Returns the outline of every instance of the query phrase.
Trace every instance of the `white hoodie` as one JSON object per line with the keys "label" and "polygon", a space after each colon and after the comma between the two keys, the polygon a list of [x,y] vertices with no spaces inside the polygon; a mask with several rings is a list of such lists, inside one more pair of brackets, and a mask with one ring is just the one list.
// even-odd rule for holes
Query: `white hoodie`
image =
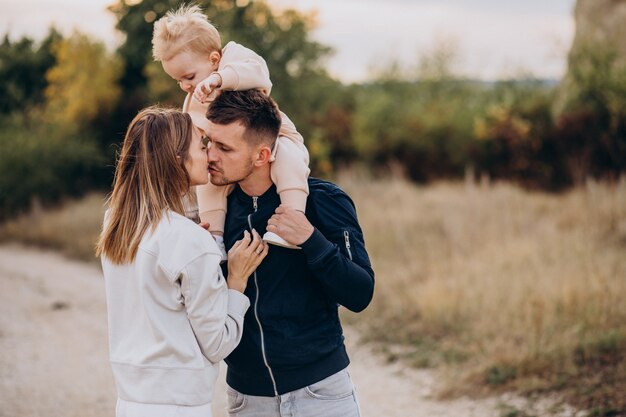
{"label": "white hoodie", "polygon": [[108,312],[110,359],[119,397],[127,401],[155,404],[170,404],[190,406],[206,404],[211,401],[220,361],[236,347],[242,336],[244,315],[249,305],[249,299],[240,292],[228,289],[219,265],[221,255],[210,234],[183,216],[167,211],[154,231],[148,231],[142,239],[135,259],[131,264],[115,265],[103,255],[102,262],[105,281]]}

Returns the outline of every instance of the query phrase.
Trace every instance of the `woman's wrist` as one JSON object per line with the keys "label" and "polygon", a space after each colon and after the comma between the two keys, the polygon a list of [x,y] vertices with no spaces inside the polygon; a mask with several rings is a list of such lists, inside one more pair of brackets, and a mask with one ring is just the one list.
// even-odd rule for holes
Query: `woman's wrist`
{"label": "woman's wrist", "polygon": [[238,291],[242,293],[244,292],[247,286],[247,279],[245,278],[230,276],[230,274],[227,281],[227,285],[229,289],[232,289]]}

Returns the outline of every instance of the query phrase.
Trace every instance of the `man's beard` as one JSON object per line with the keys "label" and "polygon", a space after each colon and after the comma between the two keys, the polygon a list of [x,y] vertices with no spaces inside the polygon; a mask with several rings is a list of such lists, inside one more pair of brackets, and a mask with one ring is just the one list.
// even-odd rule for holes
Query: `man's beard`
{"label": "man's beard", "polygon": [[241,176],[237,178],[232,179],[226,176],[222,170],[218,169],[216,165],[212,164],[209,164],[209,168],[212,169],[217,170],[219,174],[218,176],[210,175],[210,180],[213,185],[221,186],[238,183],[244,180],[250,176],[254,170],[252,163],[247,168],[246,173]]}

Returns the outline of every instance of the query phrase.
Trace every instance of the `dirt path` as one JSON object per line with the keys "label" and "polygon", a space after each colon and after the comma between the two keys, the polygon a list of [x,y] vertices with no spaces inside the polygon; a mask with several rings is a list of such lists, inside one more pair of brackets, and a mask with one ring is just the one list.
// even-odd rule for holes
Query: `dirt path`
{"label": "dirt path", "polygon": [[[107,340],[106,309],[102,276],[97,266],[67,260],[58,254],[13,246],[0,246],[0,417],[114,417],[115,388],[107,357]],[[346,337],[352,361],[349,370],[355,382],[364,417],[386,416],[390,417],[423,416],[487,417],[503,415],[502,403],[519,404],[521,400],[510,396],[476,401],[467,399],[441,402],[430,397],[436,377],[432,371],[405,370],[399,365],[387,365],[366,346],[357,344],[358,336],[352,329],[346,328]],[[225,417],[225,392],[222,374],[216,393],[214,417]],[[546,413],[551,404],[535,405],[534,415],[550,415],[573,416],[578,414],[567,407]]]}

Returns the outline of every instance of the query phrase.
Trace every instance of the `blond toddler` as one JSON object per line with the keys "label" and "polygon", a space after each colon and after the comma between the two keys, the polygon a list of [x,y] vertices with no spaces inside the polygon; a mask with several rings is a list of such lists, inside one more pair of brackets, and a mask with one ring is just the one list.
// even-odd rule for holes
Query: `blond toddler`
{"label": "blond toddler", "polygon": [[[269,96],[272,86],[267,65],[264,59],[251,50],[231,41],[222,48],[219,33],[197,6],[184,6],[176,10],[168,12],[164,17],[155,22],[152,42],[154,59],[161,62],[166,73],[174,79],[187,94],[183,104],[183,111],[189,113],[195,125],[206,133],[209,121],[205,117],[208,107],[220,90],[236,90],[259,89]],[[308,195],[309,155],[302,138],[289,118],[281,111],[282,125],[272,154],[271,178],[276,186],[282,204],[304,212]],[[216,185],[209,181],[207,185],[197,186],[196,191],[197,203],[200,221],[209,224],[210,231],[222,247],[226,209],[226,199],[234,185]],[[274,233],[268,232],[262,238],[269,243],[290,248],[299,249]]]}

